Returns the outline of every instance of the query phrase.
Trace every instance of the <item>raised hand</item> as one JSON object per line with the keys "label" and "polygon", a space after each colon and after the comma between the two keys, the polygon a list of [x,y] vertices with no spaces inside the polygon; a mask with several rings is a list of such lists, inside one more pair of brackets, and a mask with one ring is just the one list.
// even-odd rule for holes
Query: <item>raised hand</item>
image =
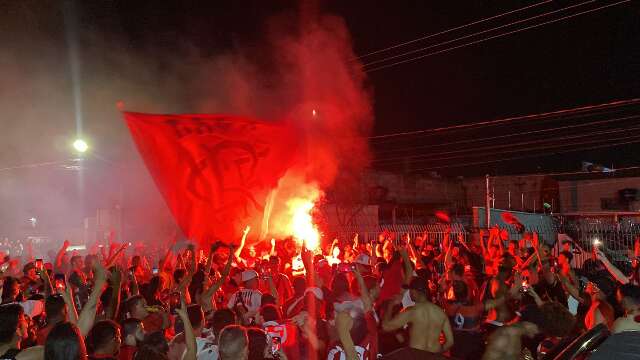
{"label": "raised hand", "polygon": [[602,251],[601,249],[594,247],[594,252],[598,260],[604,261],[608,260],[606,256]]}
{"label": "raised hand", "polygon": [[95,281],[96,283],[99,281],[106,281],[107,277],[107,272],[105,268],[101,262],[99,261],[95,261],[93,265],[93,269]]}
{"label": "raised hand", "polygon": [[122,270],[119,266],[112,269],[110,277],[115,287],[115,284],[121,284],[122,280]]}
{"label": "raised hand", "polygon": [[186,318],[188,319],[187,307],[185,298],[183,294],[181,294],[180,297],[180,302],[181,306],[180,307],[175,309],[176,313],[182,318]]}

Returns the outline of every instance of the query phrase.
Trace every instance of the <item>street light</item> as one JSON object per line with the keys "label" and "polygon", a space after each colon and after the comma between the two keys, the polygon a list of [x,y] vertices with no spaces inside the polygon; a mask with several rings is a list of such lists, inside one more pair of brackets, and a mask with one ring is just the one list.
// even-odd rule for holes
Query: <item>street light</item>
{"label": "street light", "polygon": [[74,149],[80,153],[83,153],[87,151],[89,147],[87,143],[84,140],[80,139],[76,139],[73,143],[73,145]]}

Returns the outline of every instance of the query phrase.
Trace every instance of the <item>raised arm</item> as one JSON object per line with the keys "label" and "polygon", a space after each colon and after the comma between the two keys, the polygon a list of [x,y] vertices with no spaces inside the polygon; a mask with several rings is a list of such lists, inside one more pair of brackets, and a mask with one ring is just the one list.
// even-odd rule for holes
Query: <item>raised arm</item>
{"label": "raised arm", "polygon": [[106,317],[114,321],[119,313],[119,309],[121,296],[122,272],[120,268],[114,268],[111,272],[111,286],[112,290],[111,297],[108,307],[106,309]]}
{"label": "raised arm", "polygon": [[128,243],[124,243],[113,254],[109,258],[106,262],[105,265],[106,268],[110,268],[117,260],[118,258],[128,246]]}
{"label": "raised arm", "polygon": [[353,321],[351,317],[348,312],[339,312],[336,317],[336,327],[339,339],[341,343],[344,350],[346,356],[346,360],[359,360],[353,340],[350,334],[351,327],[353,326]]}
{"label": "raised arm", "polygon": [[219,246],[218,242],[216,242],[212,244],[211,243],[209,255],[207,261],[204,271],[205,275],[205,279],[210,273],[211,269],[214,255],[217,250]]}
{"label": "raised arm", "polygon": [[488,252],[487,247],[484,242],[484,236],[485,232],[484,230],[480,230],[479,235],[480,239],[479,240],[481,246],[482,254],[483,258],[488,258]]}
{"label": "raised arm", "polygon": [[565,290],[573,297],[581,303],[584,303],[584,299],[580,296],[580,292],[578,288],[576,288],[568,278],[560,274],[559,273],[558,277]]}
{"label": "raised arm", "polygon": [[165,254],[161,259],[159,262],[159,269],[160,271],[164,270],[172,255],[172,250],[170,245]]}
{"label": "raised arm", "polygon": [[413,268],[411,265],[411,261],[408,254],[406,247],[402,247],[398,250],[402,258],[404,269],[404,284],[408,285],[410,283],[413,273]]}
{"label": "raised arm", "polygon": [[232,263],[234,258],[233,251],[230,250],[228,259],[226,264],[222,271],[219,279],[209,287],[200,297],[202,304],[204,311],[210,310],[213,306],[213,297],[218,290],[224,283],[230,271]]}
{"label": "raised arm", "polygon": [[309,286],[316,286],[317,283],[316,278],[315,268],[313,262],[313,254],[306,249],[306,244],[303,242],[301,250],[301,257],[305,270],[306,284]]}
{"label": "raised arm", "polygon": [[269,255],[272,256],[276,256],[276,242],[275,238],[272,238],[270,242],[270,244],[271,246]]}
{"label": "raised arm", "polygon": [[186,346],[186,352],[182,355],[182,360],[196,360],[197,347],[195,334],[187,312],[187,307],[186,302],[183,296],[181,296],[181,307],[176,310],[184,325],[185,342]]}
{"label": "raised arm", "polygon": [[95,276],[95,280],[93,290],[87,302],[81,311],[78,322],[78,326],[83,337],[87,335],[94,323],[96,314],[97,303],[107,279],[106,271],[102,264],[98,261],[96,261],[93,268]]}
{"label": "raised arm", "polygon": [[78,324],[78,315],[72,295],[70,286],[65,286],[64,290],[60,289],[59,291],[67,307],[68,317],[68,321],[76,325]]}
{"label": "raised arm", "polygon": [[51,296],[54,292],[48,273],[46,270],[41,270],[43,271],[39,271],[39,275],[43,281],[45,293],[46,296]]}
{"label": "raised arm", "polygon": [[603,252],[599,249],[595,250],[598,259],[604,264],[606,268],[609,272],[616,280],[622,284],[626,284],[629,283],[629,278],[622,273],[616,266],[611,263]]}
{"label": "raised arm", "polygon": [[273,281],[271,274],[267,274],[267,280],[269,288],[270,293],[276,300],[278,308],[279,306],[280,308],[283,304],[279,303],[281,302],[278,293],[277,289]]}
{"label": "raised arm", "polygon": [[240,244],[236,250],[235,251],[235,257],[239,259],[241,255],[241,253],[245,245],[247,236],[250,230],[250,226],[246,226],[246,227],[243,232],[243,236],[242,236]]}
{"label": "raised arm", "polygon": [[362,301],[364,306],[364,311],[366,312],[371,311],[373,307],[372,302],[373,304],[370,294],[363,278],[359,271],[357,265],[354,269],[354,274],[356,278],[358,283]]}
{"label": "raised arm", "polygon": [[445,250],[444,261],[443,260],[445,268],[445,269],[449,269],[449,264],[450,262],[453,243],[452,241],[449,241]]}
{"label": "raised arm", "polygon": [[508,233],[504,228],[502,231],[498,231],[497,241],[498,243],[500,255],[505,253],[504,245],[504,241],[509,239]]}
{"label": "raised arm", "polygon": [[70,244],[69,240],[65,240],[62,246],[58,252],[56,256],[55,263],[55,269],[60,269],[60,268],[63,264],[63,259]]}

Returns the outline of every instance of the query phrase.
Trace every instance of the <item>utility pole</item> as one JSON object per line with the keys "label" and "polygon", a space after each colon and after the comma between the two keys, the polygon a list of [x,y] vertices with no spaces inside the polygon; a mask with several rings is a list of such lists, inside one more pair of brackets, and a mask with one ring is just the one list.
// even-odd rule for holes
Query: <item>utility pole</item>
{"label": "utility pole", "polygon": [[488,174],[486,176],[486,186],[485,207],[485,220],[486,228],[489,229],[490,227],[490,221],[491,217],[490,212],[491,199],[490,188],[490,178]]}

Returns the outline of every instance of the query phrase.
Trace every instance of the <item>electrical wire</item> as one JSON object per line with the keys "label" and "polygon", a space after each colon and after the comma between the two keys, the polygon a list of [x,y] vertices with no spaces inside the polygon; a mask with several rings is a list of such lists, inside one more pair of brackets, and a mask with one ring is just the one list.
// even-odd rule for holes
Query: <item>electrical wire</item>
{"label": "electrical wire", "polygon": [[597,0],[590,0],[588,1],[572,5],[559,9],[540,14],[527,18],[519,20],[492,28],[469,34],[461,37],[431,45],[395,55],[373,61],[363,64],[363,68],[391,60],[403,57],[445,45],[446,45],[490,32],[526,22],[567,10],[593,3]]}
{"label": "electrical wire", "polygon": [[[611,169],[611,172],[593,172],[585,171],[569,172],[547,173],[537,173],[521,174],[511,175],[509,176],[524,177],[544,177],[557,176],[580,175],[586,175],[609,174],[613,174],[625,171],[632,170],[640,170],[640,166],[628,166],[630,167],[617,168]],[[501,176],[490,176],[490,178],[498,178]]]}
{"label": "electrical wire", "polygon": [[434,170],[447,168],[468,166],[475,165],[480,165],[493,163],[507,161],[529,158],[545,157],[552,155],[572,152],[589,150],[603,148],[618,146],[636,143],[640,143],[640,136],[637,139],[630,141],[615,143],[601,145],[584,148],[572,149],[561,151],[553,151],[549,153],[539,153],[521,156],[491,160],[465,163],[454,163],[446,165],[417,169],[412,169],[413,172]]}
{"label": "electrical wire", "polygon": [[[478,152],[479,151],[504,148],[516,147],[533,144],[541,144],[549,142],[553,142],[550,144],[545,144],[542,148],[551,146],[556,148],[553,144],[563,140],[563,143],[559,146],[567,146],[579,144],[579,143],[564,142],[566,140],[576,139],[593,136],[625,132],[635,130],[640,130],[640,126],[635,127],[598,131],[586,134],[573,135],[547,139],[541,139],[507,144],[491,145],[482,147],[473,147],[465,149],[461,149],[444,152],[407,156],[402,157],[375,159],[374,162],[381,162],[411,159],[421,159],[426,157],[460,153],[474,152],[474,154],[469,154],[446,158],[443,159],[448,159],[467,156],[484,156],[486,155]],[[523,149],[519,149],[516,151],[505,151],[505,153],[533,150],[541,146]],[[425,159],[414,162],[429,161],[433,159]],[[488,155],[504,153],[502,152],[494,152]],[[611,139],[598,139],[598,141],[606,141]]]}
{"label": "electrical wire", "polygon": [[553,2],[553,0],[547,0],[538,3],[526,6],[522,8],[517,9],[493,16],[485,18],[469,23],[456,27],[435,33],[427,35],[408,41],[364,54],[359,56],[358,56],[353,60],[360,59],[401,47],[414,43],[451,32],[489,21],[505,16],[540,6],[549,3]]}
{"label": "electrical wire", "polygon": [[[545,146],[531,147],[523,149],[510,150],[497,153],[479,154],[467,154],[443,157],[431,159],[427,159],[410,161],[407,163],[414,164],[426,162],[437,162],[445,160],[463,159],[481,156],[488,157],[496,155],[500,155],[518,153],[528,151],[539,150],[543,150],[553,148],[561,148],[569,146],[586,145],[595,144],[599,143],[603,141],[609,141],[622,140],[634,138],[638,137],[639,135],[634,136],[622,137],[610,139],[603,139],[567,144],[563,144],[551,146]],[[396,164],[388,164],[386,165],[377,165],[380,166],[392,166]],[[575,149],[580,151],[580,148]]]}
{"label": "electrical wire", "polygon": [[584,106],[570,109],[566,109],[543,113],[517,116],[494,120],[484,121],[474,123],[455,125],[444,127],[434,128],[412,131],[371,136],[367,138],[373,140],[428,133],[435,133],[439,132],[464,129],[471,129],[480,127],[493,126],[520,120],[533,120],[544,119],[555,116],[571,115],[571,114],[615,107],[640,104],[640,98],[632,98],[634,99],[618,100],[601,104]]}
{"label": "electrical wire", "polygon": [[628,120],[640,117],[640,115],[633,116],[629,116],[620,118],[616,118],[592,122],[573,125],[528,131],[489,137],[468,139],[436,144],[431,144],[387,150],[386,151],[376,152],[377,155],[421,149],[455,145],[487,141],[512,137],[543,133],[561,130],[572,129],[589,126],[605,124],[620,121]]}
{"label": "electrical wire", "polygon": [[391,67],[414,61],[435,55],[440,54],[461,48],[498,38],[536,28],[568,19],[618,5],[631,2],[631,0],[623,0],[615,3],[609,4],[603,6],[562,17],[526,27],[478,40],[448,48],[423,55],[389,64],[383,65],[369,69],[364,70],[369,73]]}

